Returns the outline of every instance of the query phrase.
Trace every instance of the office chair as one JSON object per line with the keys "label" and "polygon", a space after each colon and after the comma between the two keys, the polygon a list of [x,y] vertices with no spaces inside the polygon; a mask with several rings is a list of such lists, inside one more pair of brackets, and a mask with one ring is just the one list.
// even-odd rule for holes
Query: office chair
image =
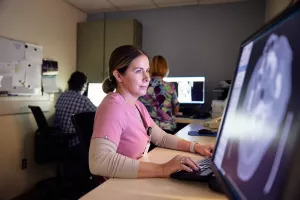
{"label": "office chair", "polygon": [[71,119],[76,132],[79,138],[80,144],[79,142],[81,152],[79,153],[81,162],[84,163],[86,172],[87,172],[87,178],[90,189],[92,189],[96,187],[106,180],[104,177],[95,176],[90,173],[88,163],[89,155],[89,151],[90,141],[93,133],[93,129],[95,114],[95,112],[82,112],[84,113],[79,113],[72,116]]}
{"label": "office chair", "polygon": [[51,150],[52,144],[51,146],[52,141],[53,140],[48,137],[52,134],[50,132],[48,123],[44,115],[44,114],[39,106],[28,106],[29,110],[30,108],[37,124],[38,128],[35,133],[35,143],[34,141],[35,147],[35,152],[34,150],[35,156],[35,161],[40,164],[48,163],[49,162],[54,161],[54,157],[52,152]]}
{"label": "office chair", "polygon": [[39,164],[45,164],[55,162],[56,164],[56,176],[43,180],[39,182],[35,185],[36,189],[42,193],[46,196],[50,195],[57,197],[61,195],[63,186],[66,182],[64,179],[61,171],[64,161],[67,160],[67,153],[69,136],[60,132],[59,128],[49,126],[49,125],[44,114],[39,106],[33,106],[29,105],[28,108],[31,110],[37,124],[38,128],[35,133],[34,152],[35,162]]}
{"label": "office chair", "polygon": [[48,128],[49,128],[48,122],[47,121],[40,107],[38,106],[28,106],[30,110],[31,108],[32,114],[33,114],[37,124],[39,130],[44,130]]}
{"label": "office chair", "polygon": [[86,152],[88,152],[90,144],[90,142],[93,132],[94,120],[95,116],[95,112],[81,112],[83,113],[79,113],[72,116],[71,119],[76,132],[79,138],[81,146],[83,147]]}

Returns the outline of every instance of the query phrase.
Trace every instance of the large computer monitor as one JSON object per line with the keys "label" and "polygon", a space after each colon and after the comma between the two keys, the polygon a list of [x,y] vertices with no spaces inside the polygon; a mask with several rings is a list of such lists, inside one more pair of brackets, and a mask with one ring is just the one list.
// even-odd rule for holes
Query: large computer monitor
{"label": "large computer monitor", "polygon": [[212,167],[214,172],[230,199],[300,199],[299,186],[300,182],[300,93],[300,6],[297,2],[293,7],[288,9],[278,17],[253,35],[242,44],[237,68],[226,107],[220,127],[214,154],[212,160]]}
{"label": "large computer monitor", "polygon": [[94,105],[98,107],[106,95],[107,94],[103,92],[102,87],[102,83],[89,83],[88,86],[87,92],[87,96],[91,101]]}
{"label": "large computer monitor", "polygon": [[175,85],[178,97],[178,101],[182,104],[204,104],[205,102],[205,77],[165,77],[163,80],[166,82],[171,82]]}

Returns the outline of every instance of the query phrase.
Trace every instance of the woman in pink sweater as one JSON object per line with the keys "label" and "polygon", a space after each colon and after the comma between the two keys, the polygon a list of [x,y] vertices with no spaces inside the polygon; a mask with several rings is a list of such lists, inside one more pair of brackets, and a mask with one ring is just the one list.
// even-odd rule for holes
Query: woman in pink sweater
{"label": "woman in pink sweater", "polygon": [[175,136],[166,133],[154,123],[147,110],[142,103],[138,101],[139,97],[145,95],[147,90],[150,79],[149,74],[149,60],[146,54],[139,48],[129,45],[119,47],[113,51],[109,61],[109,76],[104,82],[103,87],[103,91],[108,94],[99,106],[95,116],[94,129],[89,152],[89,163],[90,169],[93,174],[107,177],[130,178],[163,177],[168,177],[173,173],[179,170],[194,171],[199,170],[199,167],[195,161],[188,157],[178,155],[165,164],[158,164],[143,162],[138,160],[142,155],[148,151],[150,141],[160,147],[196,153],[206,156],[212,156],[213,145],[202,145],[186,141]]}

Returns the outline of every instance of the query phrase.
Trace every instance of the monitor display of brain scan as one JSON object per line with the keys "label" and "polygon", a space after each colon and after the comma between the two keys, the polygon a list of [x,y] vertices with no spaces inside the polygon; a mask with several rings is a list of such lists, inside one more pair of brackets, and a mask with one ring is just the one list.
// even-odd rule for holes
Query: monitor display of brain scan
{"label": "monitor display of brain scan", "polygon": [[299,26],[300,18],[298,12],[287,20],[280,23],[243,46],[241,51],[240,60],[231,92],[222,126],[220,130],[218,144],[213,161],[223,176],[227,179],[230,186],[243,199],[275,199],[286,177],[288,164],[291,159],[289,149],[293,144],[293,135],[298,133],[298,123],[300,115],[299,102],[300,104],[300,77],[296,76],[300,74],[300,29],[293,28]]}

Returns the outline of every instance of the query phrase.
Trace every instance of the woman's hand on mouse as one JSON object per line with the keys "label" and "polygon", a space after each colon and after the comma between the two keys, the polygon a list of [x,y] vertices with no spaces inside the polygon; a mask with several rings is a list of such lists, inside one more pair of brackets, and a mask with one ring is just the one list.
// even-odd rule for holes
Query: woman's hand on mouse
{"label": "woman's hand on mouse", "polygon": [[195,144],[194,149],[195,152],[203,156],[207,157],[211,157],[214,150],[214,145],[210,144],[207,145]]}
{"label": "woman's hand on mouse", "polygon": [[181,170],[184,170],[188,172],[197,171],[200,169],[198,163],[190,157],[177,155],[178,156],[176,156],[168,162],[164,164],[160,165],[162,166],[162,176],[165,177],[170,177],[171,174]]}

